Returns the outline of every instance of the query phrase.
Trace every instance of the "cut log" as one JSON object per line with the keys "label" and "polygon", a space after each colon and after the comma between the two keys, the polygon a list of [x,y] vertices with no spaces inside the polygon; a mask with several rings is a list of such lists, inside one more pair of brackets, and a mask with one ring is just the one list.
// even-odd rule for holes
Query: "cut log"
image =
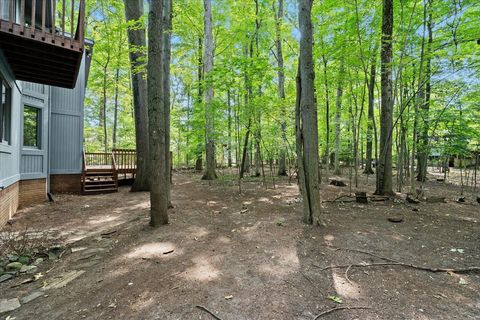
{"label": "cut log", "polygon": [[356,202],[359,203],[366,203],[364,204],[368,203],[368,199],[366,193],[367,192],[356,192],[355,194],[356,198]]}
{"label": "cut log", "polygon": [[333,179],[330,181],[330,185],[333,185],[339,187],[345,187],[347,186],[344,182],[340,180]]}

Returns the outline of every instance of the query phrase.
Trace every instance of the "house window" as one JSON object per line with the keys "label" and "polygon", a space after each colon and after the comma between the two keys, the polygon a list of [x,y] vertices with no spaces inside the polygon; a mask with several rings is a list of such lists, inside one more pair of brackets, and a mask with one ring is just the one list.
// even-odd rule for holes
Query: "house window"
{"label": "house window", "polygon": [[23,145],[26,147],[40,148],[40,136],[41,110],[37,108],[29,106],[24,106],[24,120]]}
{"label": "house window", "polygon": [[1,97],[0,110],[0,143],[10,143],[11,119],[11,89],[2,78],[0,78],[1,86],[0,93]]}

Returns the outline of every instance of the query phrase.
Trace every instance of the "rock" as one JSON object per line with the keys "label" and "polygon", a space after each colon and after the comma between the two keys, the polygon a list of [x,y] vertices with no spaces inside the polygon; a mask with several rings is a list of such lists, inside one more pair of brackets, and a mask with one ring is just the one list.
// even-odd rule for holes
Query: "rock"
{"label": "rock", "polygon": [[20,273],[24,273],[31,274],[35,273],[37,271],[38,267],[33,265],[27,266],[29,265],[23,265],[20,270]]}
{"label": "rock", "polygon": [[26,263],[27,265],[30,261],[30,258],[27,256],[21,256],[18,258],[18,262],[19,262],[25,265]]}
{"label": "rock", "polygon": [[45,293],[42,291],[35,291],[20,299],[21,304],[25,304],[30,302],[44,295]]}
{"label": "rock", "polygon": [[23,263],[17,262],[12,262],[6,265],[6,270],[9,271],[17,271],[21,269],[23,265],[21,264]]}
{"label": "rock", "polygon": [[51,282],[45,287],[43,288],[44,290],[55,289],[61,288],[66,286],[67,284],[75,279],[81,275],[85,272],[84,270],[76,271],[78,270],[73,270],[71,271],[66,273],[59,277],[59,278],[55,279]]}
{"label": "rock", "polygon": [[16,298],[12,298],[14,299],[0,299],[0,314],[3,313],[7,312],[12,311],[20,307],[21,305],[18,299]]}
{"label": "rock", "polygon": [[344,182],[340,180],[333,179],[330,181],[330,185],[333,185],[339,187],[345,187],[347,186]]}
{"label": "rock", "polygon": [[19,256],[14,254],[10,254],[6,256],[9,258],[7,259],[11,262],[14,262],[18,260],[19,258]]}
{"label": "rock", "polygon": [[33,264],[33,265],[38,266],[45,260],[43,258],[39,258],[37,259],[36,259],[34,263]]}
{"label": "rock", "polygon": [[409,203],[414,204],[418,204],[421,202],[417,199],[413,198],[409,195],[407,195],[406,200]]}
{"label": "rock", "polygon": [[389,221],[393,223],[399,223],[403,221],[403,218],[401,217],[389,217],[388,220]]}
{"label": "rock", "polygon": [[12,276],[14,275],[8,274],[4,274],[0,276],[0,283],[4,282],[14,277]]}

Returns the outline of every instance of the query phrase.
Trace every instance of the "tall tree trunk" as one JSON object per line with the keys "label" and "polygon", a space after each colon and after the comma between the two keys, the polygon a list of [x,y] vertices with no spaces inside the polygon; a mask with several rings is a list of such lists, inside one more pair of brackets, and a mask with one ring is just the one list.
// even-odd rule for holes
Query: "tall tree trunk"
{"label": "tall tree trunk", "polygon": [[144,13],[143,4],[143,0],[124,0],[125,4],[125,13],[127,21],[137,21],[136,28],[128,28],[129,54],[131,69],[131,73],[134,113],[135,130],[136,152],[137,156],[136,161],[136,173],[135,180],[130,191],[149,191],[148,157],[149,153],[148,146],[148,119],[147,96],[147,83],[143,66],[145,55],[142,48],[146,47],[145,27],[140,19]]}
{"label": "tall tree trunk", "polygon": [[339,164],[340,154],[340,147],[341,139],[340,135],[341,129],[341,117],[343,93],[343,87],[344,67],[344,63],[343,58],[340,64],[340,68],[338,76],[337,92],[336,97],[336,101],[335,124],[335,138],[334,142],[335,148],[334,173],[334,174],[338,175],[341,173]]}
{"label": "tall tree trunk", "polygon": [[392,50],[393,20],[393,0],[383,0],[382,36],[381,43],[381,88],[380,141],[380,156],[377,170],[376,189],[375,193],[379,195],[389,195],[393,194],[392,181],[392,152],[393,106],[392,77],[392,66],[393,54]]}
{"label": "tall tree trunk", "polygon": [[366,174],[373,174],[372,164],[373,156],[373,136],[374,114],[374,98],[375,100],[374,92],[375,88],[376,66],[376,58],[372,58],[372,63],[370,67],[370,80],[368,86],[368,108],[367,115],[368,119],[367,128],[366,158],[366,164],[364,172]]}
{"label": "tall tree trunk", "polygon": [[[426,180],[428,162],[429,144],[429,139],[428,135],[429,125],[428,117],[431,93],[431,49],[433,40],[432,13],[428,14],[427,28],[428,34],[428,40],[426,54],[426,68],[425,83],[426,81],[425,90],[425,101],[420,105],[421,115],[423,121],[420,135],[418,155],[417,181],[425,182]],[[429,10],[431,11],[431,7],[432,0],[428,1]],[[425,16],[427,11],[425,7]]]}
{"label": "tall tree trunk", "polygon": [[205,36],[204,59],[204,77],[207,78],[207,86],[205,92],[205,102],[206,124],[206,169],[203,175],[202,179],[207,180],[214,180],[217,176],[215,170],[216,165],[215,160],[214,115],[213,100],[214,90],[210,77],[213,70],[213,62],[214,58],[213,51],[214,49],[213,44],[212,17],[211,0],[204,0],[204,32]]}
{"label": "tall tree trunk", "polygon": [[166,174],[166,190],[168,205],[168,207],[173,207],[171,202],[172,164],[173,152],[170,151],[170,107],[171,103],[170,98],[170,71],[171,49],[172,16],[172,0],[163,0],[163,6],[162,19],[163,23],[162,42],[162,67],[163,75],[162,79],[163,83],[163,103],[165,118],[164,117],[165,125],[165,152]]}
{"label": "tall tree trunk", "polygon": [[[197,72],[198,88],[197,103],[197,107],[201,106],[203,99],[203,80],[204,76],[203,71],[203,37],[199,35],[198,40],[198,47],[197,51],[198,59]],[[203,164],[202,151],[203,147],[197,145],[196,151],[195,170],[199,172],[203,170]]]}
{"label": "tall tree trunk", "polygon": [[318,130],[317,109],[314,96],[314,76],[313,53],[313,31],[311,18],[312,0],[299,0],[299,27],[301,35],[300,42],[299,64],[300,66],[300,85],[298,89],[301,93],[298,97],[300,98],[301,122],[301,158],[303,162],[302,171],[304,172],[299,176],[304,180],[301,184],[305,188],[301,188],[304,206],[304,222],[308,224],[316,223],[321,225],[320,213],[319,166],[318,143]]}
{"label": "tall tree trunk", "polygon": [[169,128],[165,128],[166,122],[166,118],[164,102],[164,72],[162,55],[163,37],[163,0],[151,0],[150,4],[148,24],[148,63],[147,67],[148,81],[148,108],[149,130],[149,144],[150,159],[149,172],[151,179],[150,193],[151,213],[150,225],[155,226],[163,225],[168,223],[168,179],[166,158],[168,150],[166,143],[166,132]]}
{"label": "tall tree trunk", "polygon": [[228,89],[227,92],[227,96],[228,116],[228,140],[227,149],[228,147],[227,154],[227,164],[230,169],[232,166],[232,115],[231,98],[230,89]]}
{"label": "tall tree trunk", "polygon": [[117,135],[118,115],[118,103],[119,83],[119,68],[116,69],[115,83],[115,87],[114,106],[114,119],[113,123],[112,142],[113,148],[116,148],[117,140]]}
{"label": "tall tree trunk", "polygon": [[323,67],[324,75],[325,98],[326,104],[325,103],[326,109],[325,115],[326,131],[326,142],[325,149],[326,161],[325,161],[327,173],[327,179],[328,177],[328,171],[330,168],[331,163],[330,162],[330,114],[329,91],[329,86],[327,74],[327,70],[328,62],[325,55],[323,53],[322,55],[322,60],[324,68]]}
{"label": "tall tree trunk", "polygon": [[107,80],[108,74],[107,72],[110,59],[111,58],[107,58],[107,60],[104,66],[103,71],[104,72],[103,77],[102,99],[102,107],[100,113],[100,122],[102,129],[104,152],[108,152],[108,146],[107,125],[106,117],[107,111]]}
{"label": "tall tree trunk", "polygon": [[284,64],[282,44],[282,35],[281,31],[284,12],[284,0],[278,0],[278,13],[276,13],[274,9],[276,39],[275,39],[277,63],[278,69],[277,73],[278,77],[278,92],[281,105],[280,108],[280,121],[282,140],[282,144],[280,148],[279,161],[278,176],[287,176],[286,161],[287,147],[287,131],[285,97],[285,83]]}

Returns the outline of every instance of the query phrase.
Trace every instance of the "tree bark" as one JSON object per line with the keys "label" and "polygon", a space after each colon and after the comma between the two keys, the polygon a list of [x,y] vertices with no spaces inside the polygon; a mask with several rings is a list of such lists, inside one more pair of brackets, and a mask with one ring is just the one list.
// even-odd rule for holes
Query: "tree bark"
{"label": "tree bark", "polygon": [[304,222],[308,224],[316,223],[321,225],[320,214],[319,170],[318,141],[318,130],[317,109],[314,96],[314,76],[313,53],[313,31],[311,18],[312,0],[299,0],[299,26],[301,35],[300,42],[299,66],[300,74],[300,88],[299,103],[301,114],[301,131],[300,138],[297,134],[297,139],[301,139],[301,158],[303,162],[302,170],[304,174],[300,174],[300,178],[305,180],[301,184],[305,188],[301,188],[304,206]]}
{"label": "tree bark", "polygon": [[274,9],[276,38],[275,42],[277,63],[278,69],[277,73],[278,77],[278,93],[280,101],[280,121],[282,140],[282,144],[280,150],[279,159],[278,176],[287,176],[286,162],[287,146],[287,131],[285,97],[285,83],[284,64],[282,44],[282,35],[281,30],[284,12],[284,0],[278,0],[278,12],[277,14]]}
{"label": "tree bark", "polygon": [[377,170],[376,189],[375,194],[380,195],[393,195],[392,180],[392,146],[393,112],[392,72],[392,64],[393,52],[392,48],[393,22],[393,0],[383,0],[382,36],[381,43],[381,103],[380,126],[380,155]]}
{"label": "tree bark", "polygon": [[115,85],[114,106],[114,118],[113,125],[112,140],[112,144],[113,148],[116,148],[117,140],[117,135],[118,115],[118,101],[119,81],[119,69],[118,66],[116,70],[115,81]]}
{"label": "tree bark", "polygon": [[335,137],[334,144],[335,148],[334,169],[334,175],[340,175],[340,170],[339,161],[340,157],[341,129],[341,118],[343,91],[344,64],[343,58],[340,64],[340,69],[338,75],[338,80],[336,98],[335,126]]}
{"label": "tree bark", "polygon": [[143,0],[124,0],[125,6],[126,21],[137,21],[137,27],[128,29],[129,53],[130,62],[134,112],[136,150],[137,157],[136,162],[136,173],[135,180],[130,191],[149,191],[148,156],[149,152],[148,147],[148,120],[147,97],[147,82],[145,79],[145,73],[143,65],[143,60],[145,60],[145,55],[142,48],[146,47],[145,26],[139,20],[143,14]]}
{"label": "tree bark", "polygon": [[[431,90],[431,50],[433,39],[432,12],[428,14],[427,28],[428,36],[428,40],[426,54],[426,59],[425,100],[420,107],[421,112],[421,116],[423,120],[422,127],[420,134],[418,156],[417,181],[424,182],[426,181],[429,147],[429,138],[428,134],[429,126],[428,116],[430,104]],[[432,0],[428,0],[429,9],[431,9]]]}
{"label": "tree bark", "polygon": [[215,161],[214,114],[213,101],[214,89],[210,77],[213,70],[213,65],[214,59],[213,52],[214,48],[213,46],[212,15],[211,0],[204,0],[204,32],[205,36],[204,59],[204,77],[207,78],[207,86],[205,92],[205,102],[206,124],[206,169],[202,178],[204,180],[214,180],[217,176],[215,170],[216,165]]}
{"label": "tree bark", "polygon": [[148,81],[148,108],[149,130],[149,147],[150,159],[149,172],[151,179],[150,192],[151,214],[150,225],[155,227],[164,224],[168,224],[168,167],[165,160],[167,156],[166,131],[170,128],[166,128],[166,120],[164,101],[164,69],[162,65],[163,60],[162,56],[163,50],[163,0],[151,0],[150,4],[148,24],[148,63],[147,67]]}
{"label": "tree bark", "polygon": [[165,117],[164,119],[165,123],[165,153],[166,175],[166,179],[167,183],[165,187],[167,196],[168,206],[169,208],[173,207],[171,200],[171,192],[173,160],[173,152],[170,151],[170,107],[171,103],[170,98],[170,71],[171,49],[172,18],[172,0],[163,0],[163,6],[162,19],[163,23],[162,42],[162,67],[163,75],[162,79],[163,83],[163,105]]}
{"label": "tree bark", "polygon": [[366,158],[366,164],[364,172],[366,174],[373,174],[372,164],[373,156],[373,134],[374,112],[374,98],[375,100],[374,92],[375,88],[376,66],[376,61],[375,63],[376,58],[372,58],[372,63],[370,69],[370,80],[368,86],[368,108],[367,114],[368,119],[367,128]]}

